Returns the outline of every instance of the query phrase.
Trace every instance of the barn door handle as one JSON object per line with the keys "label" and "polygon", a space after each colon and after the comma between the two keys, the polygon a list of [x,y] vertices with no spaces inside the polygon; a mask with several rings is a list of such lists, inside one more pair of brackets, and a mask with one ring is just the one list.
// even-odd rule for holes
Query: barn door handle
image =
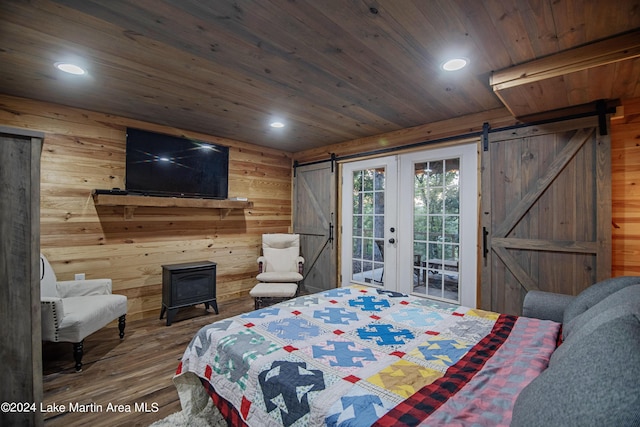
{"label": "barn door handle", "polygon": [[330,243],[333,243],[333,239],[334,239],[333,235],[334,231],[333,218],[333,212],[331,212],[331,220],[329,224],[329,239],[328,239]]}
{"label": "barn door handle", "polygon": [[486,259],[488,251],[487,240],[488,232],[486,228],[487,227],[483,227],[483,257]]}

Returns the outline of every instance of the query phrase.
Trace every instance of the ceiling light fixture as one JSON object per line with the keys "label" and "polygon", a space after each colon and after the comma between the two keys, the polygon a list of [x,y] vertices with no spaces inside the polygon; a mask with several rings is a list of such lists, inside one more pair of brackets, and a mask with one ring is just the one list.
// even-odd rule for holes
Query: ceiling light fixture
{"label": "ceiling light fixture", "polygon": [[459,70],[463,68],[468,64],[468,60],[464,58],[455,58],[453,59],[447,60],[442,66],[442,68],[446,71],[454,71]]}
{"label": "ceiling light fixture", "polygon": [[277,121],[270,123],[270,125],[271,127],[276,128],[282,128],[286,125],[284,123]]}
{"label": "ceiling light fixture", "polygon": [[67,73],[77,75],[82,75],[86,74],[86,70],[79,66],[71,63],[57,62],[59,63],[55,63],[55,67],[60,70]]}

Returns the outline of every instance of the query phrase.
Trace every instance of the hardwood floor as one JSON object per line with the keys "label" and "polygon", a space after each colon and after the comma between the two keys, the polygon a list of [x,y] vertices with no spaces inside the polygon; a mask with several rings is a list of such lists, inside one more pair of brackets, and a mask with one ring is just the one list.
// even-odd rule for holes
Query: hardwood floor
{"label": "hardwood floor", "polygon": [[[117,324],[112,324],[89,336],[84,342],[83,372],[75,373],[71,343],[43,343],[43,375],[44,397],[43,407],[52,409],[44,414],[45,426],[63,426],[90,425],[94,427],[103,426],[146,426],[182,409],[172,379],[182,354],[193,336],[201,327],[215,321],[253,310],[253,299],[247,298],[218,303],[220,314],[216,315],[212,309],[205,313],[204,305],[179,310],[171,326],[166,326],[166,321],[153,318],[127,322],[125,340],[119,341]],[[114,412],[107,412],[110,406],[125,405],[114,408]],[[64,411],[59,405],[65,405]],[[146,403],[147,413],[143,408]]]}

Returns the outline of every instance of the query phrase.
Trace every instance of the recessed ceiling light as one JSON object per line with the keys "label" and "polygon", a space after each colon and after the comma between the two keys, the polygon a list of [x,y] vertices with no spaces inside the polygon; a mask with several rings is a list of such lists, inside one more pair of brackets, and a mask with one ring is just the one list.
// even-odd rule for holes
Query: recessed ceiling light
{"label": "recessed ceiling light", "polygon": [[55,67],[64,72],[76,75],[84,75],[86,72],[86,70],[79,66],[74,64],[60,62],[55,64]]}
{"label": "recessed ceiling light", "polygon": [[468,60],[463,58],[455,58],[453,59],[447,60],[442,66],[442,68],[446,71],[454,71],[459,70],[463,68],[468,64]]}
{"label": "recessed ceiling light", "polygon": [[270,123],[270,125],[271,127],[276,128],[282,128],[286,125],[284,123],[277,121]]}

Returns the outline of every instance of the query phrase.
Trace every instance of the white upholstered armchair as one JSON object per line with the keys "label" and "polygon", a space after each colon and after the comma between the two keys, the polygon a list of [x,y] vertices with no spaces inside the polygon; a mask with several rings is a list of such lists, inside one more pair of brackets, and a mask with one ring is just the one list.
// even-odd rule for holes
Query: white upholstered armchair
{"label": "white upholstered armchair", "polygon": [[273,234],[263,234],[262,239],[262,255],[257,259],[258,265],[258,274],[255,278],[260,282],[251,290],[250,295],[254,297],[256,310],[260,308],[264,299],[286,299],[298,295],[298,284],[304,278],[303,273],[304,258],[300,254],[300,236],[296,234],[287,234],[275,233]]}
{"label": "white upholstered armchair", "polygon": [[124,339],[125,320],[127,309],[127,298],[123,295],[112,294],[112,279],[98,279],[63,281],[57,281],[56,275],[45,256],[41,254],[41,308],[42,340],[54,342],[73,342],[75,365],[76,371],[82,371],[83,342],[86,337],[105,326],[117,318],[119,330],[120,339]]}

